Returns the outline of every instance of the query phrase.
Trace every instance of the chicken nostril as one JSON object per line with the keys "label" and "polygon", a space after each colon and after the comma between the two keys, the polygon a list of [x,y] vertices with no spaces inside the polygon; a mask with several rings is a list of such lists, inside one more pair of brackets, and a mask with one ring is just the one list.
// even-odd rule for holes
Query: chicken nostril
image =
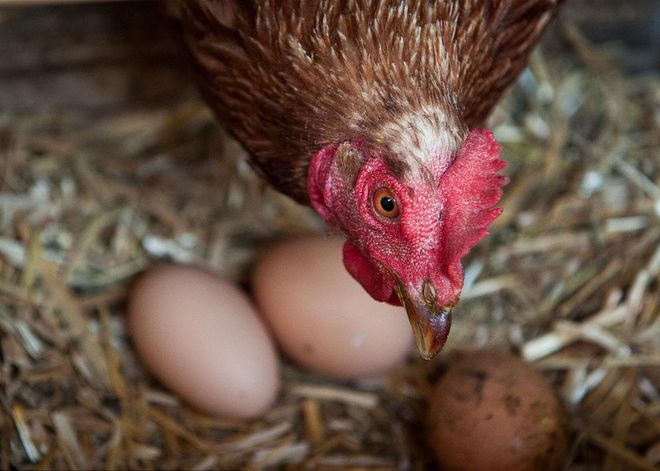
{"label": "chicken nostril", "polygon": [[430,304],[436,303],[437,295],[436,289],[430,281],[424,280],[422,287],[422,295],[426,302]]}

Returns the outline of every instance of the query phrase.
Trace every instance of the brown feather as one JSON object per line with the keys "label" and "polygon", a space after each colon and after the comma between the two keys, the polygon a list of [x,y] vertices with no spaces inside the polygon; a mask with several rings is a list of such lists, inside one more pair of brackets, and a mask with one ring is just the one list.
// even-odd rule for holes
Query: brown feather
{"label": "brown feather", "polygon": [[307,170],[311,156],[323,146],[356,138],[396,155],[396,143],[405,138],[408,146],[419,146],[419,135],[406,129],[426,123],[445,132],[449,147],[461,144],[469,129],[480,125],[507,88],[524,67],[531,50],[563,0],[280,0],[175,0],[175,5],[200,78],[201,89],[223,125],[245,145],[258,169],[276,188],[301,202],[308,202],[306,187]]}

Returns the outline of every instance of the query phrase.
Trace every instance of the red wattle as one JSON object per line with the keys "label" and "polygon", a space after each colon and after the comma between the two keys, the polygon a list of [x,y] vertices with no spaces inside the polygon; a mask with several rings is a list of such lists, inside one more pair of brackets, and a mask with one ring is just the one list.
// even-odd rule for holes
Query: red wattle
{"label": "red wattle", "polygon": [[359,249],[348,240],[343,247],[343,261],[347,270],[375,300],[395,305],[401,305],[394,289],[394,280],[389,276],[384,275],[369,259],[365,257]]}

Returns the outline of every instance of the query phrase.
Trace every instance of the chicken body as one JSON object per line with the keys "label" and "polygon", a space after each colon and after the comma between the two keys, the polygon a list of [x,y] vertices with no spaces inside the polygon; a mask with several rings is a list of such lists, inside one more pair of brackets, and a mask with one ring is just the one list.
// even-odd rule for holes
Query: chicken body
{"label": "chicken body", "polygon": [[443,345],[449,330],[451,307],[458,302],[464,277],[459,259],[487,232],[487,226],[500,212],[495,207],[506,179],[497,174],[504,164],[499,158],[499,147],[488,131],[475,130],[525,65],[530,51],[554,15],[561,0],[243,0],[181,0],[174,3],[198,72],[202,91],[222,124],[247,148],[256,169],[278,189],[302,203],[311,204],[328,223],[348,235],[343,257],[346,267],[375,299],[405,305],[423,357],[432,357]]}

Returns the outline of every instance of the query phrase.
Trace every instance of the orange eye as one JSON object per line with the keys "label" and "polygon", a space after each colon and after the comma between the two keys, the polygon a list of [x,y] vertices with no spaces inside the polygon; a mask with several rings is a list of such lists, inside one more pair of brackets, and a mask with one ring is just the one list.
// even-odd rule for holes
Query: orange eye
{"label": "orange eye", "polygon": [[376,213],[380,216],[387,219],[396,219],[400,213],[400,209],[394,193],[389,188],[383,187],[375,191],[373,197],[373,206]]}

